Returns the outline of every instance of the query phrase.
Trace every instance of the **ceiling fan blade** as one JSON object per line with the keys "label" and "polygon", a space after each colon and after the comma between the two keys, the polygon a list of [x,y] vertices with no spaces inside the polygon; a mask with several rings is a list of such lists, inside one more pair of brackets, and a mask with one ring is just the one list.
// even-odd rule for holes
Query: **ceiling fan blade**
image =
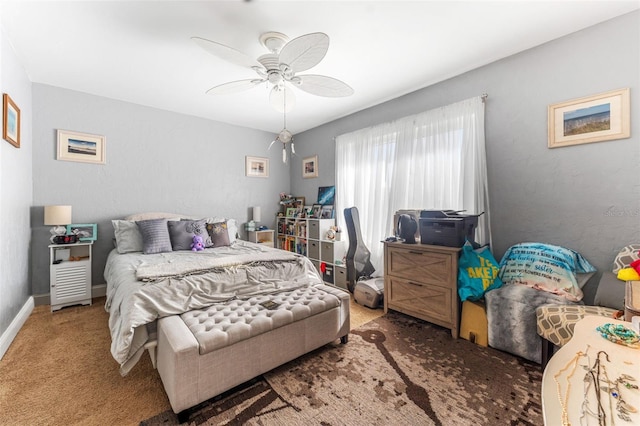
{"label": "ceiling fan blade", "polygon": [[326,54],[329,46],[329,38],[326,34],[318,32],[304,35],[296,38],[287,43],[281,50],[279,56],[279,62],[288,65],[294,73],[307,70],[318,64],[322,60]]}
{"label": "ceiling fan blade", "polygon": [[295,86],[304,91],[314,95],[326,97],[344,97],[352,95],[354,92],[353,88],[341,81],[331,77],[320,75],[301,75],[297,77],[301,80]]}
{"label": "ceiling fan blade", "polygon": [[247,79],[243,80],[234,81],[215,86],[207,91],[206,93],[212,95],[219,95],[230,94],[248,90],[265,81],[267,81],[263,79]]}
{"label": "ceiling fan blade", "polygon": [[276,111],[281,112],[290,112],[296,104],[296,99],[293,90],[285,85],[286,86],[274,86],[270,92],[269,99],[271,105]]}
{"label": "ceiling fan blade", "polygon": [[215,56],[219,58],[240,66],[247,67],[255,67],[264,68],[258,61],[239,51],[228,46],[209,40],[199,37],[191,37],[191,39],[203,49]]}

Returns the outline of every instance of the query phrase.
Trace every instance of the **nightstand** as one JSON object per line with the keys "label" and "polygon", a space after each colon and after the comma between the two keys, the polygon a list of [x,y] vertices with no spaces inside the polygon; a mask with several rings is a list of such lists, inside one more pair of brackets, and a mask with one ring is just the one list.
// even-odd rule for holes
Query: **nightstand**
{"label": "nightstand", "polygon": [[91,305],[91,279],[92,241],[69,244],[55,244],[49,245],[50,255],[50,295],[52,312],[67,306],[80,304],[85,305]]}
{"label": "nightstand", "polygon": [[274,230],[268,230],[248,231],[248,241],[256,243],[270,247],[274,247]]}

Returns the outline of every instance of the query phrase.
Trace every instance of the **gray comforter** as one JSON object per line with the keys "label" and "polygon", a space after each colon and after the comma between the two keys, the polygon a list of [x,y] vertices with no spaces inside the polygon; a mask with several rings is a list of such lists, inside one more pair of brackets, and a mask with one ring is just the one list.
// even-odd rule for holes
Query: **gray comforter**
{"label": "gray comforter", "polygon": [[164,316],[179,314],[236,298],[246,298],[259,294],[274,293],[303,286],[321,284],[322,281],[313,265],[306,257],[252,243],[238,240],[232,246],[205,250],[200,252],[182,251],[148,255],[137,253],[120,254],[114,249],[109,255],[104,273],[107,284],[107,298],[105,308],[109,313],[109,326],[112,340],[111,349],[112,356],[120,365],[120,373],[125,376],[140,358],[149,339],[146,325]]}

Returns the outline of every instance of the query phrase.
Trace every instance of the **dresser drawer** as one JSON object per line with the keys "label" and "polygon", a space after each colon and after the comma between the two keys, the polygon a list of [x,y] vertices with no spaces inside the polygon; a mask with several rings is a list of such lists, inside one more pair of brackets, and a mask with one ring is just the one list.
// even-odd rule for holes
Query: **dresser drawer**
{"label": "dresser drawer", "polygon": [[451,254],[425,251],[418,249],[413,250],[409,248],[393,248],[388,251],[388,258],[386,264],[388,270],[385,272],[390,275],[408,280],[422,283],[445,284],[450,286],[455,285],[456,276],[456,272],[453,267],[453,260]]}
{"label": "dresser drawer", "polygon": [[388,302],[388,307],[405,313],[414,315],[443,325],[457,322],[453,316],[454,312],[453,308],[454,290],[449,287],[430,284],[424,284],[419,282],[392,277],[387,277],[388,282],[385,288],[386,293],[385,296]]}
{"label": "dresser drawer", "polygon": [[330,242],[324,241],[320,243],[321,249],[321,260],[328,263],[334,263],[334,247],[333,242]]}

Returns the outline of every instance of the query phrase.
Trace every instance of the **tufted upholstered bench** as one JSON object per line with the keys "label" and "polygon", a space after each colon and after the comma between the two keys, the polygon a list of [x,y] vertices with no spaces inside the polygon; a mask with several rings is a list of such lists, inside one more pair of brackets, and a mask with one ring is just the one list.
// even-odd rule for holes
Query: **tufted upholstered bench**
{"label": "tufted upholstered bench", "polygon": [[537,334],[543,338],[542,344],[541,363],[544,368],[553,352],[553,348],[550,344],[560,347],[567,343],[572,337],[575,324],[584,317],[591,315],[608,317],[613,319],[618,310],[599,306],[571,305],[546,305],[536,308]]}
{"label": "tufted upholstered bench", "polygon": [[346,343],[350,326],[349,293],[337,288],[324,285],[317,285],[269,295],[256,296],[246,300],[237,299],[213,305],[207,308],[159,319],[158,326],[157,368],[174,412],[178,413],[262,374],[302,355],[338,339]]}

